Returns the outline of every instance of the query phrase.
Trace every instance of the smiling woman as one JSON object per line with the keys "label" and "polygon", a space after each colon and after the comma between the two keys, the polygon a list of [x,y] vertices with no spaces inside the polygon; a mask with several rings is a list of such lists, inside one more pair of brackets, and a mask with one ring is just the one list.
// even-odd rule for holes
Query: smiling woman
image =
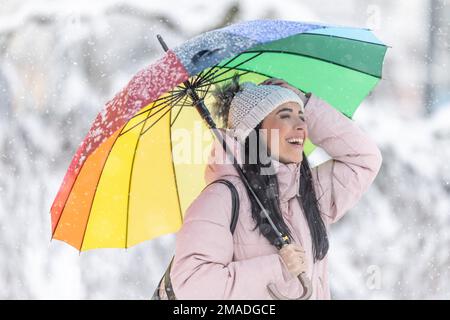
{"label": "smiling woman", "polygon": [[[282,246],[267,217],[261,213],[257,200],[249,195],[249,191],[232,164],[223,163],[224,151],[220,142],[214,141],[205,175],[207,186],[187,209],[182,227],[177,234],[175,256],[169,275],[173,283],[173,293],[180,299],[281,299],[299,297],[306,292],[296,277],[304,273],[312,282],[312,299],[330,299],[327,271],[328,235],[329,225],[339,220],[347,210],[354,206],[373,181],[381,165],[381,155],[376,145],[349,119],[324,101],[311,94],[304,94],[280,79],[270,79],[258,85],[250,82],[239,83],[239,76],[235,75],[230,82],[220,87],[214,92],[215,102],[213,110],[217,118],[222,121],[225,140],[233,152],[252,188],[268,212],[275,226],[290,239],[289,244]],[[333,159],[311,169],[303,149],[303,143],[307,138],[330,154]],[[227,187],[219,183],[212,183],[220,179],[226,179],[234,185],[239,195],[239,219],[233,234],[229,227],[232,220],[233,196]],[[267,164],[261,160],[261,148],[267,149],[270,156]],[[257,156],[255,161],[250,161],[255,147]]]}

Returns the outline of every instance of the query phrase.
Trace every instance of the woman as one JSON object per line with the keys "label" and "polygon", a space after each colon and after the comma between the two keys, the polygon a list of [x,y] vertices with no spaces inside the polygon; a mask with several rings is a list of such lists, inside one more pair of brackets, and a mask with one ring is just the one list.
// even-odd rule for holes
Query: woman
{"label": "woman", "polygon": [[[220,143],[214,142],[205,175],[206,184],[219,179],[226,179],[233,183],[239,193],[240,207],[238,222],[234,233],[230,233],[231,209],[231,194],[227,186],[214,182],[204,189],[187,210],[182,228],[177,232],[175,256],[170,274],[174,293],[178,299],[272,299],[267,286],[273,283],[283,295],[292,298],[300,296],[303,289],[296,276],[305,271],[312,284],[312,299],[330,299],[327,264],[328,238],[329,227],[354,206],[375,179],[382,162],[380,151],[372,140],[349,119],[313,94],[305,94],[280,79],[269,79],[258,85],[249,83],[239,84],[239,79],[236,75],[230,83],[215,92],[216,100],[216,113],[224,122],[228,129],[225,136],[250,183],[279,229],[290,237],[292,243],[278,250],[277,239],[253,198],[248,196],[245,186],[231,163],[223,163],[224,152]],[[303,151],[303,142],[307,137],[316,145],[324,150],[333,158],[311,169]],[[268,150],[270,162],[262,161],[259,152],[256,161],[249,161],[252,153],[252,136],[259,140]],[[252,135],[252,131],[265,134]]]}

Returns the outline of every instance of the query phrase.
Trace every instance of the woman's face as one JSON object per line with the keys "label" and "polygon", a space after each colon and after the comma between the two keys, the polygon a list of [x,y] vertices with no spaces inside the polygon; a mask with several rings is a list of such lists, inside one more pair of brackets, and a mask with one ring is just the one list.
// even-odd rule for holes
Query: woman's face
{"label": "woman's face", "polygon": [[[271,157],[277,159],[283,163],[300,163],[303,159],[303,155],[302,155],[304,142],[308,136],[307,128],[305,120],[299,104],[295,102],[288,102],[279,106],[264,118],[260,129],[267,129],[267,139],[264,134],[262,139],[264,139]],[[275,146],[278,142],[278,150],[271,150],[271,146]]]}

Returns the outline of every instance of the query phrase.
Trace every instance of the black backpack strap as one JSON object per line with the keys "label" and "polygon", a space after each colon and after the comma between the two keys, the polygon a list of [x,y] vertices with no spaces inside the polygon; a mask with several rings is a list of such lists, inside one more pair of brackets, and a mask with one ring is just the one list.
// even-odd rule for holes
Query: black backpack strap
{"label": "black backpack strap", "polygon": [[174,258],[173,256],[164,274],[160,280],[154,293],[152,297],[152,300],[161,300],[160,291],[161,285],[164,280],[164,289],[167,296],[168,300],[176,300],[176,297],[173,291],[170,278],[170,271]]}
{"label": "black backpack strap", "polygon": [[175,295],[171,284],[170,273],[171,268],[174,258],[173,256],[172,259],[165,273],[164,277],[165,287],[165,291],[167,296],[169,300],[176,300],[176,296]]}
{"label": "black backpack strap", "polygon": [[[213,183],[221,183],[227,185],[231,192],[232,200],[232,217],[230,225],[230,230],[233,235],[237,224],[239,213],[240,204],[239,201],[239,195],[234,184],[229,181],[225,179],[218,179],[208,184],[205,188]],[[160,299],[159,293],[159,289],[162,282],[164,279],[164,288],[167,296],[169,300],[177,300],[171,284],[170,273],[172,262],[173,264],[174,257],[173,257],[165,273],[161,279],[153,296],[153,299]]]}
{"label": "black backpack strap", "polygon": [[229,181],[225,179],[221,179],[211,182],[208,186],[215,182],[221,183],[227,185],[231,192],[232,200],[232,217],[230,225],[230,230],[233,235],[237,224],[239,213],[239,195],[234,184]]}

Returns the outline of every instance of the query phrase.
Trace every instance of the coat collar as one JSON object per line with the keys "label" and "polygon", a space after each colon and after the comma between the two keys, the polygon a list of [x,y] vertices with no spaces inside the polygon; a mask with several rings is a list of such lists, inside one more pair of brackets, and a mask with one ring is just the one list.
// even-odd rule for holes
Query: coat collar
{"label": "coat collar", "polygon": [[275,167],[276,173],[279,189],[280,202],[286,202],[296,196],[299,196],[300,178],[300,173],[301,163],[291,163],[285,164],[273,159],[272,160]]}

